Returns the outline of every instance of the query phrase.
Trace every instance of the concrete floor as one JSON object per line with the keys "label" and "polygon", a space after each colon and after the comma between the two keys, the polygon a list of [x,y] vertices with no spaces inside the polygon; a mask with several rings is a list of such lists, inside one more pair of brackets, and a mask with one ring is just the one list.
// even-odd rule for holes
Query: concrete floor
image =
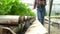
{"label": "concrete floor", "polygon": [[28,29],[25,34],[43,34],[47,33],[47,31],[45,27],[36,19],[33,23]]}

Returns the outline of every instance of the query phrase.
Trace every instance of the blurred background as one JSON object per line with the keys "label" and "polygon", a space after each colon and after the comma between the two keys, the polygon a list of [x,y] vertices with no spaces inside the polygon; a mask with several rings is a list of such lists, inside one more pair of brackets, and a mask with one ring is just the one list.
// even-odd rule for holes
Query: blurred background
{"label": "blurred background", "polygon": [[[56,14],[60,15],[60,0],[53,0],[53,3],[51,15],[58,15]],[[22,0],[23,3],[27,3],[29,6],[29,8],[33,9],[34,3],[35,0]],[[47,14],[49,14],[49,0],[45,0],[47,1],[46,10]],[[36,9],[34,12],[36,13]]]}

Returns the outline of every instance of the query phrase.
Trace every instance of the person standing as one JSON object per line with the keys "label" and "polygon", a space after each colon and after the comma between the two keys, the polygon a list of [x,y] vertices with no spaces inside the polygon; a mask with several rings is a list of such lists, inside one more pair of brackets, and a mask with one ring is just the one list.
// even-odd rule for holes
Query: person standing
{"label": "person standing", "polygon": [[44,17],[46,13],[46,7],[45,9],[46,4],[46,0],[35,0],[34,6],[33,10],[34,9],[37,7],[37,12],[38,20],[42,23],[40,24],[44,25]]}

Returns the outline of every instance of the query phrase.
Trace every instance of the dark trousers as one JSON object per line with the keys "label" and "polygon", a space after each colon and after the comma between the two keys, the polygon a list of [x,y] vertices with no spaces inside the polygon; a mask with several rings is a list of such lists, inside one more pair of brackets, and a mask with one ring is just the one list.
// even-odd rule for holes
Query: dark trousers
{"label": "dark trousers", "polygon": [[44,17],[46,13],[46,11],[45,7],[39,7],[37,10],[37,12],[38,20],[42,23],[40,24],[44,25]]}

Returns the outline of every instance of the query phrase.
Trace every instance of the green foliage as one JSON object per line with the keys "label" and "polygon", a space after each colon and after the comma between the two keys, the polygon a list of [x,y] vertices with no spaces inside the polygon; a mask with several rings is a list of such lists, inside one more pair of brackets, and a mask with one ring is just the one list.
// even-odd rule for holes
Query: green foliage
{"label": "green foliage", "polygon": [[28,5],[24,4],[21,2],[18,1],[20,0],[0,0],[0,15],[14,15],[27,16],[35,16],[35,15],[29,7],[28,9]]}
{"label": "green foliage", "polygon": [[15,1],[12,0],[0,0],[0,15],[3,15],[9,12],[13,2]]}

